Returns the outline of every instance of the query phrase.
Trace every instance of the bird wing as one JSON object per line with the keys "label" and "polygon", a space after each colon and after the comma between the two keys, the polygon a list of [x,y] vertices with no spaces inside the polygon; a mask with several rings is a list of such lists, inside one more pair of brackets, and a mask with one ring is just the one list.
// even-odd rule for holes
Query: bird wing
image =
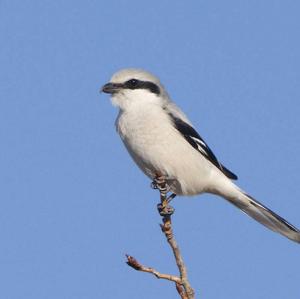
{"label": "bird wing", "polygon": [[197,132],[192,126],[181,119],[177,117],[173,114],[169,112],[169,115],[175,127],[188,142],[192,146],[208,160],[213,164],[220,170],[221,170],[224,175],[233,180],[237,180],[237,176],[220,163],[212,151],[209,147]]}

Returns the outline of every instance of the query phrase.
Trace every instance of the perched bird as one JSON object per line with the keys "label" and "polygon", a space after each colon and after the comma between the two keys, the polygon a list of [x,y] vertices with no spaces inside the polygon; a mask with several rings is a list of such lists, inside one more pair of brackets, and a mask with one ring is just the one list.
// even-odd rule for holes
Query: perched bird
{"label": "perched bird", "polygon": [[211,193],[221,196],[256,220],[270,229],[281,234],[294,241],[300,243],[300,231],[285,220],[247,194],[232,182],[238,177],[219,162],[209,147],[197,132],[186,116],[172,101],[158,78],[141,69],[123,69],[113,75],[110,81],[102,87],[102,91],[111,95],[112,103],[120,109],[116,122],[117,131],[132,158],[144,173],[153,180],[159,175],[165,176],[168,187],[175,195],[194,195],[204,193]]}

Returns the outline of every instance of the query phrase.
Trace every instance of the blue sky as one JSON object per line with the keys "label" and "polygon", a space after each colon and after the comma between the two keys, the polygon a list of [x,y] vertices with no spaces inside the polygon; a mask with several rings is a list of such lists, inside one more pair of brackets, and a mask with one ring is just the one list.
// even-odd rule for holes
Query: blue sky
{"label": "blue sky", "polygon": [[[29,298],[83,299],[114,298],[176,298],[176,292],[172,284],[134,271],[125,265],[125,252],[133,255],[145,264],[163,272],[177,273],[170,251],[158,226],[160,219],[156,211],[157,193],[149,188],[149,181],[132,162],[115,132],[114,125],[117,110],[111,106],[108,96],[97,92],[116,70],[126,67],[142,67],[159,76],[173,98],[186,113],[219,159],[239,176],[239,186],[300,228],[299,148],[300,79],[299,2],[295,1],[152,1],[4,1],[0,3],[0,136],[1,140],[0,159],[0,279],[1,283],[0,298],[10,299]],[[221,199],[210,194],[189,198],[175,198],[174,229],[188,268],[190,281],[200,298],[210,299],[221,298],[281,298],[298,299],[300,295],[300,246],[267,230]]]}

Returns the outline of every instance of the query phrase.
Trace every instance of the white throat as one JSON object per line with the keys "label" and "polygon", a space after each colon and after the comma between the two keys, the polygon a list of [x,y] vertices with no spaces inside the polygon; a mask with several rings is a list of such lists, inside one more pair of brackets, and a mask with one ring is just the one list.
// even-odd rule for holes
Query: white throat
{"label": "white throat", "polygon": [[135,90],[126,90],[119,92],[115,94],[111,97],[111,101],[113,105],[119,107],[121,110],[126,111],[134,110],[137,108],[139,109],[143,107],[149,107],[149,105],[161,105],[161,100],[156,94],[152,93],[147,90],[139,89]]}

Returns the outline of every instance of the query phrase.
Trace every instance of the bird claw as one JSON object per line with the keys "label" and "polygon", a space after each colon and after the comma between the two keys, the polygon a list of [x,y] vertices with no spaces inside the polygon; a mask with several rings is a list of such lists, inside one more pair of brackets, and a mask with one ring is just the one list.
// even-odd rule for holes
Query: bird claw
{"label": "bird claw", "polygon": [[175,210],[172,206],[168,205],[164,207],[163,206],[162,204],[158,204],[157,207],[158,211],[160,215],[160,216],[164,217],[167,216],[171,216],[175,211]]}
{"label": "bird claw", "polygon": [[150,186],[153,189],[157,189],[161,192],[165,194],[166,194],[170,191],[170,187],[168,185],[166,181],[166,177],[164,176],[158,176],[154,178]]}
{"label": "bird claw", "polygon": [[155,190],[155,189],[159,189],[158,188],[156,181],[154,180],[155,181],[151,182],[150,187]]}
{"label": "bird claw", "polygon": [[158,189],[160,193],[162,203],[157,204],[157,208],[159,213],[162,217],[166,217],[170,216],[174,213],[175,209],[171,206],[168,204],[172,201],[171,200],[175,198],[176,195],[177,194],[173,193],[167,197],[167,195],[170,191],[171,189],[169,185],[168,186],[166,178],[165,176],[157,175],[153,180],[151,184],[151,188],[154,189]]}
{"label": "bird claw", "polygon": [[175,195],[177,194],[173,193],[167,198],[167,202],[169,203],[177,196]]}

